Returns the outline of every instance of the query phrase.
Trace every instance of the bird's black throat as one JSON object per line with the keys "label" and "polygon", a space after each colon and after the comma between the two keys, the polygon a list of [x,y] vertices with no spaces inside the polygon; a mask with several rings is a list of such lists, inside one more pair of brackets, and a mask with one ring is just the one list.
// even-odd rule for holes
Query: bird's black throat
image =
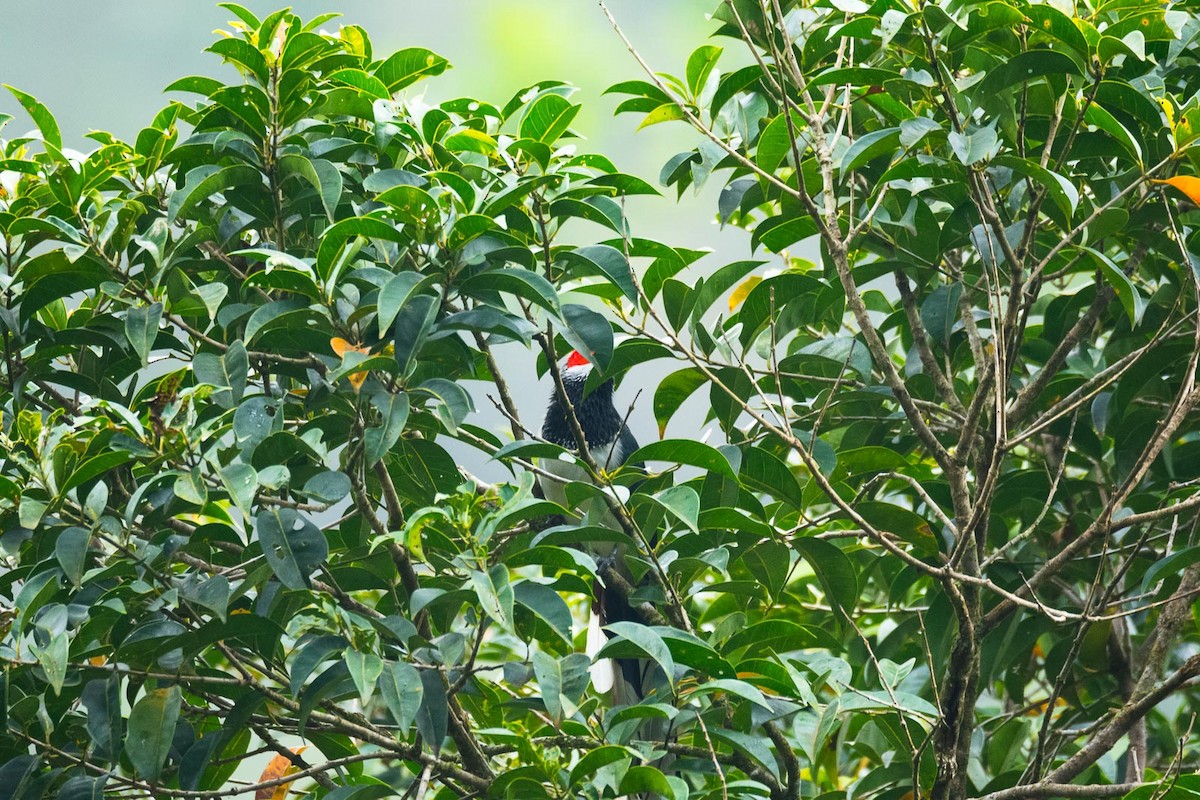
{"label": "bird's black throat", "polygon": [[[589,372],[581,370],[565,370],[562,375],[567,397],[573,407],[589,448],[603,447],[614,441],[622,431],[623,419],[613,404],[614,384],[611,378],[584,397],[584,389]],[[572,429],[567,410],[555,390],[551,396],[542,430],[542,437],[548,441],[571,450],[577,449],[578,443]]]}

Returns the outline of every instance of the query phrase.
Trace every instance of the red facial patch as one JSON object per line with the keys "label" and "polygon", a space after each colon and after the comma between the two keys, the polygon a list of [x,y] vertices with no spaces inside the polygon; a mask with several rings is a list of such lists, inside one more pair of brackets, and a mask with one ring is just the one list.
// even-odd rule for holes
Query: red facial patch
{"label": "red facial patch", "polygon": [[587,365],[589,362],[586,357],[577,351],[572,351],[567,360],[566,364],[567,368],[579,367]]}

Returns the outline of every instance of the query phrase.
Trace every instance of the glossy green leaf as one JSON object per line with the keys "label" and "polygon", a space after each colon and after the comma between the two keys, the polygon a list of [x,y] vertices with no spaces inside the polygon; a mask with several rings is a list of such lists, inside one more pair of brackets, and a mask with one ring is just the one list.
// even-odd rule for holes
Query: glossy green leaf
{"label": "glossy green leaf", "polygon": [[3,85],[17,100],[33,120],[45,142],[60,151],[64,145],[58,124],[49,109],[34,97],[7,84]]}
{"label": "glossy green leaf", "polygon": [[150,690],[137,701],[129,712],[127,737],[124,750],[140,777],[153,782],[158,780],[170,751],[182,704],[182,695],[179,685],[166,688]]}
{"label": "glossy green leaf", "polygon": [[175,190],[169,197],[167,221],[173,224],[178,218],[188,216],[203,202],[216,194],[241,186],[258,186],[263,184],[263,176],[254,168],[244,165],[235,165],[223,167],[212,165],[203,165],[188,172],[184,186]]}
{"label": "glossy green leaf", "polygon": [[306,182],[317,192],[329,221],[334,223],[343,188],[343,179],[341,173],[333,163],[324,159],[311,159],[295,154],[286,154],[279,159],[279,169],[282,181],[292,177],[297,177]]}
{"label": "glossy green leaf", "polygon": [[385,665],[379,677],[379,687],[388,709],[401,734],[405,734],[411,727],[422,704],[424,687],[420,674],[413,666],[404,662],[392,662]]}
{"label": "glossy green leaf", "polygon": [[553,144],[566,132],[568,127],[581,108],[577,105],[573,105],[562,96],[555,94],[544,94],[536,99],[528,108],[520,124],[520,133],[522,137],[549,144]]}
{"label": "glossy green leaf", "polygon": [[441,74],[449,67],[449,61],[425,48],[414,47],[400,50],[385,60],[375,69],[374,74],[387,88],[388,92],[392,94],[424,78]]}
{"label": "glossy green leaf", "polygon": [[582,270],[590,274],[601,275],[620,290],[631,301],[636,302],[638,297],[637,290],[629,262],[622,252],[608,245],[591,245],[571,250],[561,255],[562,259],[573,268]]}
{"label": "glossy green leaf", "polygon": [[685,439],[668,439],[648,444],[642,447],[628,458],[632,463],[662,461],[678,464],[685,464],[723,475],[734,480],[737,476],[732,465],[722,452],[708,445],[698,441]]}
{"label": "glossy green leaf", "polygon": [[130,309],[125,315],[125,332],[127,338],[143,364],[147,363],[157,337],[163,314],[163,305],[157,302],[147,306],[140,306]]}
{"label": "glossy green leaf", "polygon": [[308,576],[328,557],[329,548],[324,533],[309,520],[293,509],[280,507],[261,510],[255,519],[255,529],[262,546],[263,553],[275,574],[284,585],[291,589],[307,589]]}

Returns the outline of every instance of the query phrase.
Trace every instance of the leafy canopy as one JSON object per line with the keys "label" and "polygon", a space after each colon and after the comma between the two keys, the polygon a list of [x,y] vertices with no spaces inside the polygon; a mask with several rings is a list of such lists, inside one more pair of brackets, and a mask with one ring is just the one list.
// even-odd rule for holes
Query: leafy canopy
{"label": "leafy canopy", "polygon": [[[622,200],[658,190],[574,145],[571,86],[544,80],[499,106],[467,97],[424,108],[404,91],[450,66],[422,47],[377,56],[364,29],[222,4],[237,18],[210,50],[239,71],[235,82],[189,76],[167,87],[200,99],[170,104],[130,143],[96,132],[91,154],[69,155],[50,110],[13,88],[41,135],[0,139],[0,396],[4,739],[0,739],[0,782],[6,797],[165,796],[461,797],[1016,798],[1049,796],[1073,781],[1076,795],[1152,797],[1161,781],[1192,797],[1194,695],[1200,468],[1195,210],[1199,17],[1186,4],[970,2],[727,0],[715,10],[715,33],[750,53],[733,59],[712,43],[697,48],[678,77],[660,72],[614,86],[620,112],[685,126],[698,144],[668,161],[659,180],[678,190],[721,179],[718,220],[748,230],[748,259],[720,266],[631,227]],[[538,459],[577,457],[537,439],[539,420],[522,419],[502,369],[513,343],[532,349],[555,383],[560,358],[573,347],[593,360],[597,382],[650,363],[657,378],[645,395],[663,435],[688,397],[703,396],[712,437],[662,438],[640,450],[650,475],[600,469],[566,494],[610,503],[620,530],[584,526],[532,493]],[[640,704],[614,704],[588,687],[583,619],[597,582],[630,600],[642,619],[613,626],[605,654],[651,660],[668,680]],[[508,465],[512,478],[493,485],[477,479],[446,450],[454,442]],[[620,539],[634,580],[576,548],[582,541]],[[475,402],[492,395],[512,424],[495,431],[477,424]]]}

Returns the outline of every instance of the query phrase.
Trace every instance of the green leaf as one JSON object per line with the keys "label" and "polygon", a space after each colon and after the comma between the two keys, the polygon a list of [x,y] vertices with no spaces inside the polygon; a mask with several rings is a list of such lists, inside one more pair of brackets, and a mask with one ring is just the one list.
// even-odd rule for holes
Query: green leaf
{"label": "green leaf", "polygon": [[398,441],[407,422],[410,406],[408,395],[402,392],[394,394],[382,389],[370,397],[371,405],[380,413],[381,425],[369,427],[364,433],[364,458],[368,467],[374,466]]}
{"label": "green leaf", "polygon": [[750,648],[748,655],[759,656],[764,653],[783,654],[810,648],[836,646],[836,639],[821,629],[803,625],[784,619],[768,619],[750,625],[738,630],[726,641],[722,651],[725,655],[730,656],[745,648]]}
{"label": "green leaf", "polygon": [[710,113],[714,118],[718,115],[729,101],[755,83],[761,80],[763,76],[762,70],[756,65],[752,64],[738,69],[731,73],[723,75],[713,96],[709,107]]}
{"label": "green leaf", "polygon": [[64,146],[60,130],[54,117],[45,105],[32,96],[4,83],[5,88],[9,90],[30,116],[41,133],[44,140],[60,152]]}
{"label": "green leaf", "polygon": [[64,573],[74,586],[78,589],[84,571],[88,549],[91,537],[91,532],[81,527],[71,526],[62,531],[55,540],[55,555]]}
{"label": "green leaf", "polygon": [[66,675],[69,643],[65,631],[59,631],[53,635],[44,647],[39,646],[36,641],[30,644],[31,650],[42,668],[48,682],[56,695],[61,694]]}
{"label": "green leaf", "polygon": [[174,81],[165,88],[163,92],[185,92],[199,94],[207,97],[226,86],[221,81],[205,76],[188,76]]}
{"label": "green leaf", "polygon": [[250,516],[258,488],[258,473],[251,465],[243,463],[232,463],[221,468],[220,477],[233,502],[244,515]]}
{"label": "green leaf", "polygon": [[723,50],[719,47],[711,45],[703,45],[695,50],[688,59],[685,71],[688,86],[693,97],[699,96],[706,84]]}
{"label": "green leaf", "polygon": [[1017,83],[1025,83],[1049,76],[1081,75],[1082,71],[1076,61],[1063,53],[1045,49],[1036,49],[1018,53],[990,69],[976,90],[977,96],[985,100],[1007,96],[1006,89]]}
{"label": "green leaf", "polygon": [[216,387],[227,387],[227,391],[217,391],[213,397],[222,407],[230,408],[241,402],[245,391],[249,374],[249,363],[248,354],[240,339],[229,346],[225,354],[221,356],[211,353],[199,353],[193,358],[192,367],[197,382],[209,384]]}
{"label": "green leaf", "polygon": [[558,592],[548,586],[529,580],[525,580],[512,586],[515,602],[526,608],[549,625],[552,630],[559,635],[564,643],[570,643],[571,639],[572,620],[569,607]]}
{"label": "green leaf", "polygon": [[108,472],[112,469],[129,461],[132,457],[129,453],[121,451],[110,451],[91,457],[78,466],[60,488],[59,493],[64,494]]}
{"label": "green leaf", "polygon": [[549,144],[556,142],[566,131],[571,122],[582,106],[574,105],[559,94],[543,94],[530,105],[521,121],[519,130],[521,137]]}
{"label": "green leaf", "polygon": [[670,101],[662,104],[656,107],[647,114],[639,125],[637,130],[654,125],[670,121],[681,120],[686,118],[683,110],[675,101]]}
{"label": "green leaf", "polygon": [[153,783],[157,782],[171,748],[182,703],[182,694],[179,686],[175,685],[168,688],[148,691],[133,707],[129,713],[125,752],[140,777]]}
{"label": "green leaf", "polygon": [[793,546],[802,557],[811,565],[827,596],[848,616],[853,612],[859,597],[857,575],[852,564],[846,555],[839,547],[822,539],[810,538],[800,538],[793,541]]}
{"label": "green leaf", "polygon": [[510,267],[503,269],[485,271],[469,277],[458,284],[459,291],[486,300],[489,293],[500,292],[514,295],[542,308],[556,316],[561,316],[561,303],[557,292],[553,285],[538,273],[517,267]]}
{"label": "green leaf", "polygon": [[656,389],[653,400],[653,411],[658,427],[659,436],[662,437],[670,420],[686,400],[709,380],[698,367],[688,367],[665,376]]}
{"label": "green leaf", "polygon": [[442,378],[430,378],[414,389],[414,393],[421,393],[429,395],[437,401],[438,414],[447,428],[452,432],[456,431],[470,413],[475,410],[470,394],[458,383]]}
{"label": "green leaf", "polygon": [[572,768],[570,774],[570,786],[574,787],[584,783],[590,784],[592,779],[601,768],[622,761],[631,761],[635,754],[622,746],[606,744],[587,751]]}
{"label": "green leaf", "polygon": [[277,323],[286,316],[298,312],[302,312],[309,308],[308,300],[292,299],[271,302],[258,306],[247,321],[243,336],[245,342],[252,344],[258,335],[271,324]]}
{"label": "green leaf", "polygon": [[56,800],[104,800],[105,794],[105,787],[109,776],[103,775],[95,777],[77,774],[65,781],[59,790]]}
{"label": "green leaf", "polygon": [[156,302],[148,306],[137,306],[127,311],[125,318],[125,330],[126,336],[143,365],[147,364],[156,338],[158,334],[163,312],[163,303]]}
{"label": "green leaf", "polygon": [[385,100],[390,99],[391,94],[382,80],[361,70],[352,68],[345,68],[334,72],[329,76],[329,80],[345,84],[353,87],[372,98]]}
{"label": "green leaf", "polygon": [[333,272],[337,258],[348,240],[358,236],[381,239],[396,242],[406,242],[406,236],[393,225],[373,217],[355,217],[342,220],[328,227],[321,236],[316,259],[317,273],[323,280],[327,280]]}
{"label": "green leaf", "polygon": [[1054,171],[1046,169],[1031,161],[1010,156],[1000,156],[990,163],[995,166],[1006,167],[1030,179],[1036,187],[1046,192],[1056,205],[1062,216],[1060,223],[1068,229],[1079,202],[1079,193],[1075,186],[1066,178]]}
{"label": "green leaf", "polygon": [[[630,642],[660,666],[670,682],[674,683],[674,660],[665,642],[659,634],[647,626],[637,623],[625,621],[618,621],[605,626],[607,630]],[[607,652],[614,644],[616,640],[611,640],[597,655],[598,659],[607,657]]]}
{"label": "green leaf", "polygon": [[761,707],[772,710],[765,697],[760,690],[745,681],[734,679],[716,679],[702,683],[688,693],[689,697],[699,696],[722,692],[734,695],[750,701]]}
{"label": "green leaf", "polygon": [[873,362],[866,345],[855,338],[848,336],[833,336],[822,339],[800,348],[799,353],[805,355],[813,355],[830,360],[844,367],[855,371],[866,384],[871,382]]}
{"label": "green leaf", "polygon": [[114,674],[107,679],[92,679],[84,685],[80,698],[87,715],[86,728],[97,756],[116,761],[123,731],[122,698],[120,688],[120,679]]}
{"label": "green leaf", "polygon": [[327,470],[314,475],[306,481],[302,490],[302,494],[324,503],[336,503],[348,496],[351,489],[351,480],[344,472]]}
{"label": "green leaf", "polygon": [[1084,117],[1085,123],[1095,126],[1109,135],[1140,163],[1143,157],[1141,148],[1138,142],[1124,125],[1119,122],[1115,117],[1097,102],[1093,102],[1087,107]]}
{"label": "green leaf", "polygon": [[311,185],[320,198],[327,217],[331,223],[335,221],[336,212],[343,190],[343,179],[341,173],[332,162],[322,159],[310,159],[297,154],[284,154],[279,160],[280,181],[296,176]]}
{"label": "green leaf", "polygon": [[[216,575],[205,580],[189,580],[180,585],[180,596],[187,601],[204,607],[215,612],[223,623],[227,618],[228,605],[231,593],[230,581],[223,575]],[[197,578],[193,574],[190,578]]]}
{"label": "green leaf", "polygon": [[658,769],[652,766],[638,765],[629,768],[622,779],[619,791],[622,796],[648,796],[652,793],[663,798],[674,798],[675,794],[666,776]]}
{"label": "green leaf", "polygon": [[767,172],[775,172],[786,157],[792,157],[793,136],[802,153],[804,147],[802,133],[806,127],[802,115],[797,111],[792,111],[790,130],[788,124],[788,118],[781,114],[770,121],[762,131],[758,141],[754,160],[760,168]]}
{"label": "green leaf", "polygon": [[503,629],[512,631],[512,620],[514,596],[509,580],[507,568],[498,564],[487,573],[474,569],[470,574],[470,582],[480,603],[480,607]]}
{"label": "green leaf", "polygon": [[444,679],[438,670],[421,670],[419,676],[423,685],[423,695],[421,704],[415,721],[419,732],[427,744],[435,754],[439,752],[447,731],[449,706]]}
{"label": "green leaf", "polygon": [[911,148],[926,136],[936,131],[940,132],[944,129],[938,122],[927,117],[918,116],[911,119],[903,120],[899,126],[900,131],[899,142],[904,148]]}
{"label": "green leaf", "polygon": [[737,476],[733,466],[722,452],[708,445],[698,441],[685,439],[668,439],[644,445],[628,458],[630,463],[657,461],[663,461],[694,466],[707,471],[717,473],[736,480]]}
{"label": "green leaf", "polygon": [[377,315],[378,329],[381,336],[385,335],[391,327],[401,309],[412,295],[432,285],[434,278],[414,271],[405,271],[397,274],[389,280],[380,291],[377,303]]}
{"label": "green leaf", "polygon": [[1147,594],[1152,591],[1158,582],[1191,566],[1200,562],[1200,546],[1192,546],[1173,552],[1151,565],[1144,575],[1141,586],[1141,594]]}
{"label": "green leaf", "polygon": [[801,487],[791,468],[775,454],[762,447],[750,447],[743,450],[741,469],[739,475],[747,487],[753,488],[786,502],[798,509],[805,506]]}
{"label": "green leaf", "polygon": [[328,557],[328,543],[323,532],[294,509],[276,507],[260,511],[256,518],[255,528],[265,556],[274,573],[285,586],[291,589],[307,589],[308,575]]}
{"label": "green leaf", "polygon": [[383,192],[376,198],[378,202],[384,203],[390,206],[395,217],[407,225],[420,229],[428,226],[435,220],[438,213],[438,203],[426,189],[411,185],[399,185]]}
{"label": "green leaf", "polygon": [[388,662],[379,677],[379,686],[386,705],[399,729],[400,736],[406,735],[411,727],[422,704],[424,688],[420,674],[413,666],[404,662]]}
{"label": "green leaf", "polygon": [[878,157],[893,154],[900,139],[901,128],[893,127],[870,132],[859,137],[846,151],[841,160],[840,171],[846,173],[857,169]]}
{"label": "green leaf", "polygon": [[561,332],[575,350],[588,359],[602,372],[608,369],[614,350],[612,327],[608,320],[598,313],[584,306],[575,304],[564,304],[562,308],[564,321],[567,327]]}
{"label": "green leaf", "polygon": [[632,301],[637,302],[638,297],[631,267],[628,260],[622,252],[609,245],[600,244],[582,247],[560,254],[560,258],[568,264],[591,274],[597,274],[607,278],[609,282],[620,289],[624,295]]}
{"label": "green leaf", "polygon": [[401,309],[395,322],[394,349],[400,376],[407,377],[416,366],[416,357],[436,319],[441,305],[440,299],[427,295],[411,296]]}
{"label": "green leaf", "polygon": [[1118,266],[1107,256],[1099,251],[1089,247],[1081,247],[1082,251],[1091,257],[1103,274],[1106,280],[1114,290],[1124,309],[1132,327],[1136,327],[1140,322],[1147,306],[1146,300],[1123,270]]}
{"label": "green leaf", "polygon": [[999,146],[999,140],[994,125],[972,129],[964,133],[956,131],[951,131],[948,136],[948,141],[956,157],[962,164],[969,166],[989,158],[994,155]]}
{"label": "green leaf", "polygon": [[920,311],[922,323],[932,340],[948,352],[951,333],[959,318],[959,305],[963,289],[960,283],[939,285],[922,303]]}
{"label": "green leaf", "polygon": [[362,180],[362,187],[365,191],[381,193],[400,185],[427,186],[428,182],[424,177],[402,169],[384,169],[370,174]]}
{"label": "green leaf", "polygon": [[698,519],[700,507],[700,498],[694,489],[686,485],[676,485],[657,493],[653,497],[665,510],[682,522],[693,532],[698,532]]}
{"label": "green leaf", "polygon": [[375,69],[374,76],[384,83],[390,95],[424,78],[441,74],[450,66],[446,59],[424,48],[413,47],[401,50],[392,55]]}
{"label": "green leaf", "polygon": [[240,68],[243,73],[254,77],[260,85],[265,86],[269,81],[269,68],[262,51],[245,40],[239,37],[230,37],[217,40],[208,50],[221,56],[226,61],[231,63]]}
{"label": "green leaf", "polygon": [[226,191],[238,186],[262,186],[264,181],[263,176],[254,168],[247,165],[235,165],[223,167],[208,164],[194,168],[188,172],[183,187],[172,192],[168,202],[168,222],[173,224],[181,217],[187,215],[202,202],[217,193]]}
{"label": "green leaf", "polygon": [[357,650],[351,649],[345,651],[344,657],[350,676],[359,692],[359,699],[363,706],[367,706],[376,686],[377,680],[381,677],[384,665],[379,656],[373,653],[363,653]]}
{"label": "green leaf", "polygon": [[859,503],[856,508],[863,518],[876,527],[886,531],[913,545],[923,554],[934,554],[938,552],[938,540],[925,518],[909,509],[887,502],[875,500],[867,500]]}
{"label": "green leaf", "polygon": [[587,655],[580,653],[572,653],[562,658],[557,658],[539,650],[533,654],[533,667],[547,712],[555,722],[574,715],[589,682],[589,668],[591,661]]}

